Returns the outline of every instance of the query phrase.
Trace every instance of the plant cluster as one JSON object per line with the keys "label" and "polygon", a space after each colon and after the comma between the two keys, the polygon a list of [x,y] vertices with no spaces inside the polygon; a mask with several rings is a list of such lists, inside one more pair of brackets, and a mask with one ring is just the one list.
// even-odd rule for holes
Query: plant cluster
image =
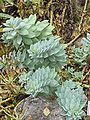
{"label": "plant cluster", "polygon": [[[22,20],[22,19],[17,17],[15,18],[11,18],[4,23],[5,26],[3,36],[2,34],[2,38],[6,44],[7,43],[13,45],[13,47],[20,49],[17,51],[13,51],[12,55],[14,59],[14,62],[18,64],[19,62],[19,66],[29,67],[29,66],[35,69],[40,67],[43,66],[48,66],[58,68],[60,68],[64,66],[66,62],[66,56],[65,51],[62,45],[59,44],[59,39],[57,36],[53,36],[52,31],[54,27],[49,24],[47,20],[41,21],[42,22],[37,21],[36,23],[36,15],[30,15],[30,17]],[[20,48],[23,48],[21,51]]]}
{"label": "plant cluster", "polygon": [[50,66],[52,68],[59,68],[59,69],[63,67],[66,63],[66,57],[67,57],[64,49],[62,45],[59,44],[59,40],[53,37],[52,37],[48,40],[40,41],[30,46],[30,50],[29,48],[28,51],[30,57],[32,61],[32,64],[39,67],[44,65],[45,66]]}
{"label": "plant cluster", "polygon": [[57,88],[59,85],[59,79],[57,75],[57,72],[55,72],[55,69],[51,69],[48,67],[44,68],[46,67],[41,67],[43,68],[38,68],[33,74],[30,70],[28,73],[23,73],[20,77],[19,82],[21,82],[24,86],[27,94],[30,94],[35,97],[38,93],[42,93],[47,95],[47,96],[51,94],[53,94],[53,93]]}
{"label": "plant cluster", "polygon": [[[58,96],[57,100],[59,104],[62,108],[64,112],[62,113],[65,117],[66,115],[66,120],[77,120],[81,119],[81,116],[85,115],[84,111],[82,109],[85,105],[86,104],[86,100],[82,87],[79,87],[81,86],[77,84],[79,83],[72,82],[72,80],[67,81],[67,79],[62,86],[58,88],[58,90],[56,92],[57,98]],[[71,97],[72,95],[72,99]]]}
{"label": "plant cluster", "polygon": [[[68,77],[68,80],[67,80],[61,84],[62,79],[60,77],[58,73],[66,64],[67,66],[67,57],[64,45],[59,43],[60,38],[59,37],[52,34],[53,26],[51,26],[47,20],[41,21],[41,22],[36,20],[36,15],[31,15],[27,18],[23,19],[17,17],[15,18],[11,18],[4,23],[5,29],[4,27],[4,32],[1,38],[5,41],[3,42],[13,46],[14,51],[11,52],[11,58],[13,62],[16,66],[20,68],[24,68],[25,72],[20,74],[19,81],[24,88],[26,93],[33,96],[34,97],[41,95],[50,96],[55,94],[56,97],[59,104],[64,112],[64,116],[65,115],[67,120],[79,120],[84,114],[83,110],[82,110],[86,103],[86,98],[83,91],[82,87],[77,83],[72,81],[74,80],[75,81],[79,80],[84,77],[83,76],[83,72],[78,72],[76,71],[72,68],[69,67],[66,69],[67,73],[72,77]],[[84,64],[86,60],[87,55],[90,53],[90,49],[85,49],[85,47],[79,48],[73,47],[73,55],[74,59],[77,63],[81,64],[81,61]],[[87,41],[90,37],[88,33],[87,38],[83,39],[83,41]],[[87,48],[90,48],[89,44]]]}
{"label": "plant cluster", "polygon": [[87,32],[87,37],[85,38],[84,36],[81,40],[82,48],[78,47],[73,46],[75,47],[73,47],[73,52],[72,56],[73,56],[76,63],[81,65],[85,65],[86,63],[86,58],[89,54],[90,56],[90,34],[88,33]]}
{"label": "plant cluster", "polygon": [[12,17],[4,23],[2,24],[5,26],[3,35],[2,36],[2,40],[3,38],[4,42],[9,44],[9,45],[13,44],[13,47],[14,45],[17,49],[21,46],[19,45],[30,45],[40,40],[42,40],[51,36],[52,36],[52,31],[54,27],[49,24],[48,20],[40,21],[42,22],[38,21],[36,23],[36,15],[30,15],[29,18],[26,18],[22,20],[21,18],[15,17],[17,18]]}
{"label": "plant cluster", "polygon": [[76,81],[81,81],[83,78],[84,76],[83,73],[84,75],[83,71],[74,71],[76,70],[72,67],[68,67],[65,71],[66,71],[68,75],[68,79],[69,78]]}

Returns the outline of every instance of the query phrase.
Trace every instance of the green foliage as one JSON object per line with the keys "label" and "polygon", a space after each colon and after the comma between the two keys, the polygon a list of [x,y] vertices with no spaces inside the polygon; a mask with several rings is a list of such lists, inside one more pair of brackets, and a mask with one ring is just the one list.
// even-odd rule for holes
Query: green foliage
{"label": "green foliage", "polygon": [[6,69],[10,69],[11,65],[10,62],[10,58],[8,54],[8,58],[7,60],[7,55],[2,55],[4,56],[0,57],[0,70],[2,70],[2,74]]}
{"label": "green foliage", "polygon": [[30,46],[30,49],[28,51],[30,57],[32,61],[32,64],[37,68],[41,66],[50,66],[51,68],[53,67],[58,69],[59,67],[59,69],[63,67],[66,63],[66,56],[65,51],[62,45],[58,43],[60,42],[59,41],[56,37],[52,37],[48,40],[40,41]]}
{"label": "green foliage", "polygon": [[15,18],[12,17],[4,23],[5,29],[4,27],[4,32],[2,36],[2,40],[3,39],[5,43],[15,46],[15,48],[24,49],[28,49],[30,45],[30,49],[28,50],[29,56],[25,52],[24,50],[24,53],[19,52],[21,51],[15,52],[14,50],[13,55],[13,60],[15,64],[18,64],[16,65],[20,67],[18,68],[26,67],[30,67],[36,69],[43,66],[47,67],[48,66],[53,67],[59,69],[57,68],[62,68],[66,63],[66,56],[63,45],[59,44],[59,38],[54,36],[53,37],[52,31],[54,27],[50,25],[48,21],[46,20],[39,22],[41,21],[37,21],[36,23],[36,15],[30,15],[29,18],[22,19],[17,17]]}
{"label": "green foliage", "polygon": [[90,34],[88,33],[87,32],[87,37],[85,38],[86,37],[82,38],[81,42],[85,48],[88,47],[89,43],[90,45]]}
{"label": "green foliage", "polygon": [[4,1],[10,3],[8,4],[13,4],[13,0],[6,0]]}
{"label": "green foliage", "polygon": [[0,62],[0,70],[4,68],[5,66],[5,65],[1,60]]}
{"label": "green foliage", "polygon": [[71,67],[72,68],[68,67],[66,70],[66,71],[68,74],[68,78],[72,79],[73,81],[73,79],[77,81],[79,80],[79,81],[83,79],[84,75],[83,77],[83,72],[81,71],[76,71]]}
{"label": "green foliage", "polygon": [[66,116],[66,120],[77,120],[81,119],[81,117],[85,115],[84,111],[82,110],[86,103],[86,98],[83,91],[82,87],[79,85],[77,85],[79,84],[71,81],[72,80],[67,81],[67,79],[62,86],[58,88],[58,90],[56,92],[57,98],[58,96],[57,100],[59,104],[62,108],[64,112],[63,116],[64,115]]}
{"label": "green foliage", "polygon": [[88,55],[90,55],[90,44],[88,47]]}
{"label": "green foliage", "polygon": [[5,2],[2,0],[0,0],[0,4],[3,4]]}
{"label": "green foliage", "polygon": [[79,81],[83,79],[84,75],[83,77],[83,72],[81,71],[77,72],[79,71],[77,71],[73,73],[73,79],[76,79],[78,81],[79,79]]}
{"label": "green foliage", "polygon": [[88,55],[87,50],[86,50],[82,48],[77,48],[73,47],[73,55],[75,62],[81,65],[85,65],[86,64],[85,59],[86,61],[86,56]]}
{"label": "green foliage", "polygon": [[22,74],[20,77],[19,82],[21,82],[24,87],[27,94],[30,94],[34,96],[35,97],[38,93],[42,93],[48,95],[52,94],[58,86],[59,84],[58,85],[59,78],[58,80],[57,73],[56,74],[55,69],[51,69],[48,67],[44,68],[43,66],[42,68],[40,68],[34,72],[30,72]]}
{"label": "green foliage", "polygon": [[16,70],[17,69],[26,69],[24,68],[29,69],[29,63],[31,62],[29,57],[26,51],[26,49],[25,49],[23,50],[19,51],[21,50],[15,51],[15,50],[10,52],[8,55],[8,59],[7,60],[7,55],[2,55],[4,56],[0,57],[0,70],[4,71],[4,70],[8,68],[9,69],[12,67],[10,66],[14,66]]}
{"label": "green foliage", "polygon": [[89,56],[90,52],[90,34],[88,33],[87,32],[87,37],[85,38],[86,37],[82,38],[81,43],[82,43],[85,50],[87,50],[87,53]]}
{"label": "green foliage", "polygon": [[29,18],[26,18],[22,20],[23,19],[16,17],[17,18],[13,18],[13,17],[6,21],[6,23],[4,23],[5,29],[4,27],[4,32],[2,36],[2,40],[3,39],[5,43],[12,44],[18,49],[19,46],[24,44],[28,45],[32,45],[31,44],[43,39],[48,38],[50,36],[52,36],[52,31],[54,27],[50,25],[48,21],[46,20],[39,22],[40,21],[36,22],[36,15],[30,15]]}
{"label": "green foliage", "polygon": [[30,59],[25,49],[23,51],[19,51],[18,49],[17,53],[15,50],[13,51],[11,56],[13,64],[20,69],[23,68],[28,68],[30,66],[28,66],[30,62]]}
{"label": "green foliage", "polygon": [[70,76],[72,76],[75,70],[74,71],[73,67],[68,67],[66,70]]}
{"label": "green foliage", "polygon": [[87,32],[87,36],[85,39],[85,37],[81,39],[81,44],[83,45],[82,48],[78,48],[80,47],[76,48],[75,45],[72,50],[73,50],[73,55],[75,62],[79,64],[80,65],[85,65],[86,63],[86,58],[90,53],[90,34],[88,33]]}
{"label": "green foliage", "polygon": [[5,43],[12,44],[14,45],[12,46],[16,46],[14,47],[18,48],[20,44],[21,44],[23,40],[23,36],[26,35],[28,35],[29,34],[27,30],[25,28],[26,24],[22,21],[22,19],[17,17],[15,18],[11,17],[13,18],[10,18],[10,19],[6,21],[7,22],[3,24],[5,25],[4,32],[6,33],[3,33],[2,39],[3,39]]}
{"label": "green foliage", "polygon": [[5,19],[13,17],[12,16],[4,13],[0,13],[0,18],[4,18]]}

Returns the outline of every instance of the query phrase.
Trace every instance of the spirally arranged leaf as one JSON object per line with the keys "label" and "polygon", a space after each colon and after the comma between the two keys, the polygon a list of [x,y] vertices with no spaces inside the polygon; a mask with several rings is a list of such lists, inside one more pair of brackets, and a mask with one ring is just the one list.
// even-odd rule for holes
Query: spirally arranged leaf
{"label": "spirally arranged leaf", "polygon": [[77,120],[81,119],[81,117],[85,115],[84,111],[83,110],[83,106],[84,108],[86,103],[87,99],[86,101],[86,96],[84,95],[83,88],[79,85],[77,85],[79,84],[71,81],[72,80],[67,81],[67,79],[62,86],[57,88],[59,89],[56,91],[57,98],[58,96],[57,101],[58,103],[62,108],[64,112],[64,114],[62,115],[66,116],[66,120]]}
{"label": "spirally arranged leaf", "polygon": [[36,43],[36,42],[41,40],[44,39],[49,38],[47,37],[53,36],[52,33],[52,29],[53,31],[54,27],[50,25],[50,23],[46,20],[40,21],[42,22],[38,21],[36,23],[36,15],[30,15],[28,18],[22,19],[18,17],[14,18],[15,17],[6,16],[11,18],[5,22],[7,23],[3,23],[4,27],[5,25],[4,30],[4,32],[2,36],[2,38],[4,41],[4,42],[12,45],[16,48],[18,49],[19,46],[24,45],[28,45],[28,46],[32,44],[32,43]]}
{"label": "spirally arranged leaf", "polygon": [[49,95],[53,93],[54,91],[55,93],[55,89],[58,87],[59,83],[58,84],[59,78],[58,80],[57,73],[56,74],[55,69],[51,69],[48,67],[44,68],[46,67],[41,67],[43,68],[39,68],[34,72],[23,73],[20,77],[19,82],[23,84],[21,85],[24,85],[25,90],[27,94],[31,94],[31,95],[35,96],[39,93],[43,93],[43,95],[46,94],[44,95]]}
{"label": "spirally arranged leaf", "polygon": [[4,18],[5,19],[13,17],[12,16],[8,14],[2,13],[0,13],[0,18]]}
{"label": "spirally arranged leaf", "polygon": [[28,52],[33,65],[35,66],[35,68],[41,67],[42,65],[47,67],[48,66],[52,68],[60,69],[61,68],[66,64],[66,60],[67,54],[66,56],[65,51],[62,45],[58,43],[60,42],[59,41],[56,37],[52,37],[48,40],[46,40],[40,41],[30,46],[30,50],[29,48]]}

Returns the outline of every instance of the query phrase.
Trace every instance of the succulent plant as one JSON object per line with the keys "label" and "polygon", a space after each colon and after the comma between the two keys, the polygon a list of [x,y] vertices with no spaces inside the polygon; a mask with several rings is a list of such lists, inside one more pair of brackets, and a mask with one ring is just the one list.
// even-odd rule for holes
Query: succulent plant
{"label": "succulent plant", "polygon": [[81,65],[85,65],[86,64],[85,60],[86,62],[86,57],[88,54],[86,49],[73,47],[73,55],[75,62]]}
{"label": "succulent plant", "polygon": [[87,37],[85,38],[84,36],[81,40],[82,45],[83,43],[84,48],[88,47],[88,46],[90,43],[90,34],[88,33],[87,32]]}
{"label": "succulent plant", "polygon": [[77,47],[79,48],[76,48],[74,45],[73,50],[73,55],[75,62],[81,65],[85,65],[87,60],[86,60],[88,55],[90,55],[90,34],[88,33],[87,32],[87,37],[85,38],[84,36],[81,40],[81,44],[83,45],[82,48]]}
{"label": "succulent plant", "polygon": [[89,66],[90,64],[90,34],[88,33],[87,32],[87,37],[85,39],[85,37],[81,39],[81,43],[83,44],[83,49],[85,49],[87,53],[86,60],[86,62]]}
{"label": "succulent plant", "polygon": [[29,63],[31,62],[29,57],[26,51],[26,49],[22,50],[24,51],[17,50],[19,51],[15,51],[15,50],[11,53],[11,57],[13,64],[17,67],[21,69],[22,68],[29,68]]}
{"label": "succulent plant", "polygon": [[59,44],[59,42],[58,38],[54,37],[52,37],[48,40],[46,40],[40,41],[30,46],[30,49],[28,51],[31,61],[32,59],[32,64],[37,68],[43,65],[44,66],[48,66],[52,68],[55,67],[53,68],[59,69],[63,67],[66,63],[66,57],[67,57],[65,53],[65,51],[63,47],[63,45]]}
{"label": "succulent plant", "polygon": [[36,15],[30,15],[29,17],[22,20],[22,19],[17,17],[15,18],[12,17],[4,23],[5,29],[4,27],[4,32],[2,36],[2,40],[3,39],[5,43],[12,44],[18,49],[19,46],[22,45],[31,45],[31,44],[43,39],[47,38],[54,35],[52,35],[52,30],[55,28],[49,24],[48,20],[40,21],[42,22],[38,21],[36,23]]}
{"label": "succulent plant", "polygon": [[86,37],[82,38],[81,43],[82,43],[84,48],[87,52],[88,55],[90,55],[90,34],[88,33],[87,32],[87,37],[85,38]]}
{"label": "succulent plant", "polygon": [[68,74],[68,77],[73,80],[74,78],[75,81],[79,81],[83,79],[84,75],[83,77],[83,72],[81,71],[77,71],[71,67],[69,67],[65,70]]}
{"label": "succulent plant", "polygon": [[74,71],[75,71],[73,67],[69,67],[65,69],[67,73],[71,76],[73,75]]}
{"label": "succulent plant", "polygon": [[23,38],[24,35],[28,35],[29,34],[27,29],[26,31],[25,25],[26,27],[25,21],[24,23],[22,19],[17,17],[15,18],[11,17],[10,19],[5,22],[7,23],[4,23],[5,29],[4,27],[4,32],[2,38],[3,39],[5,43],[13,44],[17,49],[18,47],[22,42],[23,40]]}
{"label": "succulent plant", "polygon": [[83,77],[83,72],[81,71],[75,71],[73,74],[73,80],[74,78],[77,82],[79,79],[79,81],[83,79],[84,75]]}
{"label": "succulent plant", "polygon": [[86,96],[85,96],[82,88],[79,84],[74,82],[70,80],[68,81],[67,79],[60,88],[59,86],[56,92],[58,105],[59,104],[62,108],[63,112],[63,116],[64,115],[66,116],[66,120],[77,120],[81,119],[81,117],[85,115],[84,111],[82,110],[85,105],[87,100],[86,101]]}
{"label": "succulent plant", "polygon": [[19,82],[23,84],[21,85],[24,85],[25,90],[27,94],[30,94],[34,96],[35,97],[38,93],[42,93],[46,95],[49,95],[53,93],[53,91],[54,93],[57,87],[58,87],[59,83],[58,84],[59,79],[57,75],[57,72],[55,72],[55,69],[51,69],[48,67],[44,68],[46,67],[41,67],[43,68],[38,68],[35,72],[31,72],[31,71],[27,73],[23,73],[20,77]]}

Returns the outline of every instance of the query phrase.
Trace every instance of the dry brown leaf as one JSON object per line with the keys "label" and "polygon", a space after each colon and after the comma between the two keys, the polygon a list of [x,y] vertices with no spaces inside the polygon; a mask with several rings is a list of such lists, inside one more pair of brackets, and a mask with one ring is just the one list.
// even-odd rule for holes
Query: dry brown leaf
{"label": "dry brown leaf", "polygon": [[28,120],[33,120],[31,114],[28,118]]}
{"label": "dry brown leaf", "polygon": [[51,111],[47,108],[49,107],[45,107],[45,110],[44,108],[43,113],[46,117],[49,116],[50,112]]}

